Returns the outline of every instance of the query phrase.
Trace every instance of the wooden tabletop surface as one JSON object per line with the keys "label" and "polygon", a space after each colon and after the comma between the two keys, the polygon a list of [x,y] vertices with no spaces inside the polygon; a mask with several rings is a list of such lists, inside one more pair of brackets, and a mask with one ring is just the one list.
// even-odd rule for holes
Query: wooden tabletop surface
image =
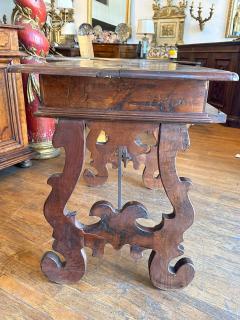
{"label": "wooden tabletop surface", "polygon": [[238,81],[239,79],[238,75],[232,72],[195,66],[184,65],[168,62],[155,60],[111,59],[90,59],[72,58],[65,61],[31,65],[11,65],[7,68],[9,72],[33,73],[46,74],[93,77],[108,78],[127,78],[150,79],[180,79],[203,80],[208,81],[212,80],[223,81]]}

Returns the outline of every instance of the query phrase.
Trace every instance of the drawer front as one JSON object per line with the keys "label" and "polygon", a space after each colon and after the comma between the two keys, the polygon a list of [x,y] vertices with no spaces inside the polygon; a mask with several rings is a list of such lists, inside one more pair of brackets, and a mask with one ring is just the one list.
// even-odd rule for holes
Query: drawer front
{"label": "drawer front", "polygon": [[95,57],[106,58],[119,58],[120,56],[119,48],[118,46],[110,45],[93,44],[94,51],[94,55]]}
{"label": "drawer front", "polygon": [[206,82],[189,80],[182,81],[172,80],[167,81],[163,80],[125,79],[98,78],[82,77],[57,76],[51,75],[40,75],[42,95],[45,108],[54,108],[63,109],[70,108],[75,111],[78,109],[83,109],[94,113],[97,109],[104,113],[109,112],[121,113],[132,112],[139,112],[148,114],[152,112],[159,113],[165,112],[172,113],[202,113],[205,105],[208,86]]}
{"label": "drawer front", "polygon": [[0,52],[3,51],[11,50],[12,51],[16,51],[19,49],[18,40],[17,30],[13,29],[5,29],[0,27]]}
{"label": "drawer front", "polygon": [[132,59],[137,59],[138,55],[137,57],[137,46],[135,45],[124,45],[120,47],[120,53],[121,51],[120,56],[121,58]]}

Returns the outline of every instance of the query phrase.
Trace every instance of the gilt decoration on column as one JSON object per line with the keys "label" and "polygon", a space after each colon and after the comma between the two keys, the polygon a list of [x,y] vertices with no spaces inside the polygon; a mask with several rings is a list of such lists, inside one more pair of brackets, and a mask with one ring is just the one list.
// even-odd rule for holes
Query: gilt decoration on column
{"label": "gilt decoration on column", "polygon": [[[46,6],[43,0],[15,0],[15,7],[12,18],[14,24],[23,26],[23,30],[19,30],[19,38],[20,44],[28,55],[27,57],[23,57],[21,61],[22,64],[34,64],[45,63],[49,50],[49,43],[42,30],[47,18]],[[39,83],[39,76],[36,74],[23,74],[23,84],[25,99],[29,141],[31,146],[39,154],[34,158],[42,159],[46,159],[55,157],[59,155],[59,150],[52,147],[52,139],[55,129],[55,119],[39,118],[35,117],[34,114],[38,109],[41,102]]]}

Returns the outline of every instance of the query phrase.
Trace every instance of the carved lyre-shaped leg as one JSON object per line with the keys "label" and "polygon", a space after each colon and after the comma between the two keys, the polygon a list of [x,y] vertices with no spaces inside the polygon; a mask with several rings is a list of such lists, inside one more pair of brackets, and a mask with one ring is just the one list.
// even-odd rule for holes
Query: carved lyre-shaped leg
{"label": "carved lyre-shaped leg", "polygon": [[87,137],[87,147],[88,149],[91,153],[92,160],[90,164],[93,169],[95,169],[96,173],[96,174],[90,169],[85,169],[83,175],[83,177],[87,185],[93,187],[100,186],[104,184],[107,180],[108,178],[108,171],[106,166],[108,162],[108,158],[109,156],[107,152],[104,152],[104,144],[98,144],[97,140],[102,130],[102,127],[95,122],[91,123],[88,123],[88,128],[89,126],[90,131]]}
{"label": "carved lyre-shaped leg", "polygon": [[159,172],[158,161],[157,157],[156,157],[158,145],[159,128],[155,128],[152,132],[153,137],[156,142],[156,144],[150,147],[150,151],[146,154],[144,162],[145,166],[142,177],[144,185],[148,188],[153,190],[162,189],[162,184]]}
{"label": "carved lyre-shaped leg", "polygon": [[183,233],[192,225],[194,217],[194,210],[187,194],[191,183],[187,178],[179,178],[176,171],[176,158],[178,150],[185,150],[189,145],[189,137],[186,125],[172,124],[163,124],[160,126],[159,137],[158,159],[159,165],[159,170],[163,186],[170,201],[173,207],[173,213],[169,215],[163,215],[163,219],[161,223],[155,227],[155,232],[154,249],[151,254],[149,260],[149,271],[151,280],[154,285],[161,289],[177,289],[186,287],[192,280],[194,276],[194,269],[192,261],[187,258],[182,258],[176,263],[174,267],[170,266],[172,260],[183,254],[183,247],[181,244],[183,241]]}
{"label": "carved lyre-shaped leg", "polygon": [[66,259],[63,263],[55,252],[48,252],[43,256],[41,264],[42,271],[51,281],[59,283],[75,282],[81,279],[85,272],[86,264],[86,260],[84,250],[84,238],[79,229],[75,226],[75,214],[67,212],[65,207],[74,189],[82,170],[84,161],[85,151],[85,126],[84,121],[60,120],[53,140],[53,144],[55,148],[64,147],[66,157],[64,169],[62,174],[55,174],[48,179],[48,184],[52,186],[52,190],[44,206],[44,214],[48,222],[53,228],[53,235],[54,239],[53,249],[61,254]]}

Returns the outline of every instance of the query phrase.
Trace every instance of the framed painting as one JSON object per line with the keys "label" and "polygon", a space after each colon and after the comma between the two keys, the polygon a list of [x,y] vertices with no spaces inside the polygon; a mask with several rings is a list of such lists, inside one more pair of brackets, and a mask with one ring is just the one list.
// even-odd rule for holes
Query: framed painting
{"label": "framed painting", "polygon": [[176,35],[177,23],[171,22],[163,22],[165,23],[160,23],[160,32],[159,36],[163,38],[176,38]]}
{"label": "framed painting", "polygon": [[230,0],[228,17],[227,24],[226,33],[226,37],[231,38],[235,38],[240,37],[240,0]]}

